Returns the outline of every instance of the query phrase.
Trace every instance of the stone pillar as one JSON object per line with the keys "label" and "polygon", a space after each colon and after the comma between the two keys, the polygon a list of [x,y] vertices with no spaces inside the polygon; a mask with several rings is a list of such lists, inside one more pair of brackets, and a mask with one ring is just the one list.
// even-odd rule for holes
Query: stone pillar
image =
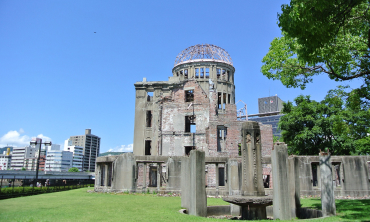
{"label": "stone pillar", "polygon": [[109,169],[108,164],[104,164],[105,171],[104,172],[104,186],[107,186],[108,184],[108,173]]}
{"label": "stone pillar", "polygon": [[242,126],[242,142],[241,146],[242,156],[242,174],[241,195],[246,196],[264,196],[265,194],[263,183],[262,163],[261,146],[260,141],[261,139],[259,126],[257,122],[253,122],[244,122]]}
{"label": "stone pillar", "polygon": [[290,220],[292,215],[291,216],[290,195],[290,191],[288,177],[288,162],[287,145],[284,143],[275,143],[272,151],[271,160],[272,165],[273,185],[273,218],[283,220]]}
{"label": "stone pillar", "polygon": [[[181,206],[182,208],[189,209],[190,203],[189,204],[190,196],[190,171],[189,173],[190,168],[189,161],[189,157],[182,157],[181,162]],[[169,172],[169,177],[171,176],[171,172]]]}
{"label": "stone pillar", "polygon": [[331,157],[330,153],[320,152],[319,155],[320,165],[321,187],[321,198],[322,210],[323,216],[327,216],[336,215],[336,210],[334,194],[334,188],[332,178],[332,170],[330,158]]}
{"label": "stone pillar", "polygon": [[161,183],[161,163],[157,163],[157,189],[158,193],[160,191]]}
{"label": "stone pillar", "polygon": [[182,191],[181,190],[181,167],[182,161],[177,158],[174,159],[174,157],[169,157],[166,166],[167,182],[166,186],[166,190],[170,192]]}
{"label": "stone pillar", "polygon": [[301,207],[300,202],[300,193],[299,164],[299,159],[295,156],[291,156],[293,157],[288,157],[288,177],[290,193],[291,202],[291,206],[292,218],[298,217],[299,219],[300,207]]}
{"label": "stone pillar", "polygon": [[190,171],[190,184],[189,207],[188,211],[190,216],[191,215],[206,217],[207,215],[207,201],[205,183],[205,151],[193,150],[190,153],[189,163],[190,167],[188,168]]}
{"label": "stone pillar", "polygon": [[147,167],[146,163],[143,163],[143,183],[142,192],[145,193],[146,191],[146,181],[147,171]]}

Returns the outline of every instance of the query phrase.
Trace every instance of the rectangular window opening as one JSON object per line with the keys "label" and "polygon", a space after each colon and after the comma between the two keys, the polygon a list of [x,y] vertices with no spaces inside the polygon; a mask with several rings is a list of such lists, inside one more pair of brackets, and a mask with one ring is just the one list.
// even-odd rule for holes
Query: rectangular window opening
{"label": "rectangular window opening", "polygon": [[209,78],[209,68],[206,68],[206,78]]}
{"label": "rectangular window opening", "polygon": [[222,109],[225,109],[226,103],[227,99],[226,101],[226,93],[223,93],[223,102]]}
{"label": "rectangular window opening", "polygon": [[263,180],[264,188],[269,188],[269,183],[270,185],[269,181],[270,183],[270,175],[263,175]]}
{"label": "rectangular window opening", "polygon": [[225,180],[224,167],[220,167],[218,168],[219,174],[219,179],[218,183],[219,181],[219,186],[225,186]]}
{"label": "rectangular window opening", "polygon": [[149,109],[149,111],[146,111],[146,127],[152,127],[152,113]]}
{"label": "rectangular window opening", "polygon": [[153,101],[153,92],[147,92],[147,100],[148,102]]}
{"label": "rectangular window opening", "polygon": [[100,180],[100,185],[103,186],[105,185],[105,165],[101,165],[101,169]]}
{"label": "rectangular window opening", "polygon": [[238,155],[241,156],[242,155],[241,148],[241,144],[239,142],[238,147]]}
{"label": "rectangular window opening", "polygon": [[195,133],[196,127],[195,118],[197,117],[194,115],[190,115],[192,116],[185,116],[185,132],[190,133]]}
{"label": "rectangular window opening", "polygon": [[151,140],[146,140],[145,143],[145,155],[151,155]]}
{"label": "rectangular window opening", "polygon": [[195,71],[195,78],[199,78],[199,68],[196,68]]}
{"label": "rectangular window opening", "polygon": [[185,146],[185,155],[188,156],[190,155],[190,151],[193,150],[195,150],[195,147],[193,146]]}
{"label": "rectangular window opening", "polygon": [[181,69],[180,74],[181,75],[183,75],[183,71]]}
{"label": "rectangular window opening", "polygon": [[223,69],[222,72],[222,80],[226,80],[226,70]]}
{"label": "rectangular window opening", "polygon": [[228,104],[231,104],[231,96],[232,95],[228,94]]}
{"label": "rectangular window opening", "polygon": [[204,68],[200,68],[200,78],[204,78]]}
{"label": "rectangular window opening", "polygon": [[221,152],[225,149],[225,145],[227,144],[225,144],[227,133],[227,127],[223,126],[217,126],[217,152]]}
{"label": "rectangular window opening", "polygon": [[227,81],[230,81],[230,77],[228,69],[226,73],[227,77]]}
{"label": "rectangular window opening", "polygon": [[221,75],[221,69],[216,69],[217,77],[217,79],[220,79]]}
{"label": "rectangular window opening", "polygon": [[317,171],[319,170],[318,163],[311,163],[312,175],[312,182],[314,187],[317,187],[318,185],[318,179],[317,175],[318,177]]}
{"label": "rectangular window opening", "polygon": [[188,79],[188,69],[185,69],[184,72],[184,78],[187,79]]}
{"label": "rectangular window opening", "polygon": [[332,176],[334,176],[333,181],[335,182],[335,186],[341,186],[341,182],[340,169],[340,163],[332,163],[333,167],[333,171],[334,175]]}
{"label": "rectangular window opening", "polygon": [[186,90],[185,93],[185,102],[190,102],[194,101],[194,90]]}
{"label": "rectangular window opening", "polygon": [[157,166],[150,166],[149,169],[149,187],[157,187]]}
{"label": "rectangular window opening", "polygon": [[222,93],[220,92],[218,92],[218,109],[221,109],[221,99]]}

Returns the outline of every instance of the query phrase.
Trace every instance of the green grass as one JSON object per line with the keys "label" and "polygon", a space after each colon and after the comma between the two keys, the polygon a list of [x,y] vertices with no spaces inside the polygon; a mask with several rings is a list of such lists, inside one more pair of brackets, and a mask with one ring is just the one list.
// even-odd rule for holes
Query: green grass
{"label": "green grass", "polygon": [[[86,192],[89,188],[79,189],[54,193],[42,194],[34,196],[22,197],[0,200],[0,221],[102,221],[226,221],[221,220],[184,215],[178,212],[181,207],[181,201],[180,197],[165,197],[149,194],[122,194],[90,193]],[[324,218],[323,221],[353,220],[355,219],[364,220],[370,220],[368,207],[370,204],[370,200],[338,200],[337,205],[338,217]],[[320,207],[320,200],[310,199],[302,199],[303,206]],[[208,205],[228,205],[222,199],[208,198]]]}

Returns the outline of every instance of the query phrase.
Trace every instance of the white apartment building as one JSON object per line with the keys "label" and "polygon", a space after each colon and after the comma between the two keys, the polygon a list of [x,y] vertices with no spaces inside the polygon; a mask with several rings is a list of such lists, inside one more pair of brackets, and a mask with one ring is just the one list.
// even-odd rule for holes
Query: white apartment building
{"label": "white apartment building", "polygon": [[61,172],[63,171],[67,171],[72,167],[73,157],[73,153],[68,151],[56,150],[48,150],[46,155],[45,170],[46,171],[57,171]]}
{"label": "white apartment building", "polygon": [[16,170],[20,170],[24,167],[24,163],[25,159],[34,158],[36,157],[36,153],[37,149],[35,147],[29,146],[25,146],[27,147],[13,147],[13,151],[11,161],[11,169]]}
{"label": "white apartment building", "polygon": [[73,152],[73,158],[72,167],[74,167],[78,168],[79,171],[83,171],[83,159],[84,155],[83,154],[83,149],[85,149],[81,146],[77,146],[73,145],[72,141],[68,139],[69,140],[65,140],[64,149],[64,151],[68,151]]}
{"label": "white apartment building", "polygon": [[6,170],[10,169],[11,165],[11,163],[12,153],[11,153],[9,148],[8,147],[8,151],[4,151],[3,154],[0,154],[0,170]]}

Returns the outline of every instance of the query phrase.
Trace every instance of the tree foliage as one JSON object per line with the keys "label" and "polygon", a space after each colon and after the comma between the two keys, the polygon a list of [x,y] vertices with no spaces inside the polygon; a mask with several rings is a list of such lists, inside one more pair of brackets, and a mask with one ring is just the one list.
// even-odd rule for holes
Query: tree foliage
{"label": "tree foliage", "polygon": [[282,136],[284,140],[288,145],[289,153],[303,155],[317,155],[320,149],[325,151],[328,147],[331,153],[337,155],[362,154],[370,153],[370,141],[369,136],[370,114],[369,110],[361,109],[361,103],[348,99],[351,95],[352,92],[345,92],[346,87],[341,87],[330,91],[323,101],[319,102],[310,99],[310,96],[299,96],[294,100],[295,106],[290,102],[285,103],[282,111],[285,115],[280,118],[279,125],[282,131]]}
{"label": "tree foliage", "polygon": [[323,74],[336,81],[348,81],[354,79],[363,79],[363,84],[358,88],[353,90],[351,96],[360,97],[362,103],[369,103],[370,99],[370,12],[370,0],[327,0],[323,1],[315,0],[291,0],[290,5],[282,5],[282,13],[278,15],[278,24],[282,31],[282,37],[273,39],[269,51],[263,59],[262,73],[270,79],[279,79],[286,87],[300,87],[304,89],[307,83],[312,82],[314,76]]}
{"label": "tree foliage", "polygon": [[78,168],[74,167],[73,167],[69,169],[68,172],[79,172]]}

